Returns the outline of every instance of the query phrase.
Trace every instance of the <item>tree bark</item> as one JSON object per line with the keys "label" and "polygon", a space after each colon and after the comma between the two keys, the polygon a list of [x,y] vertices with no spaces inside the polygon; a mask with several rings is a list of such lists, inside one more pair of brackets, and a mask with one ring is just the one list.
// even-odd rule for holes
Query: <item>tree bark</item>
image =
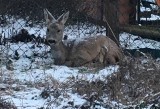
{"label": "tree bark", "polygon": [[[109,25],[106,25],[107,29],[106,35],[109,37],[115,42],[119,45],[119,26],[118,11],[118,0],[105,0],[104,3],[105,3],[105,7],[104,12],[105,10],[105,16],[104,14],[106,21],[107,21]],[[114,35],[112,34],[114,33]],[[113,36],[115,35],[115,37]],[[113,30],[113,33],[112,32]]]}

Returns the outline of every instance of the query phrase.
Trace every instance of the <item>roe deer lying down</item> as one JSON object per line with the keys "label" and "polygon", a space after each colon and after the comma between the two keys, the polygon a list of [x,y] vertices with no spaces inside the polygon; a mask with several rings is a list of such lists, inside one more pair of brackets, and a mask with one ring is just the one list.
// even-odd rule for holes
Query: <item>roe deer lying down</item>
{"label": "roe deer lying down", "polygon": [[84,65],[88,63],[93,63],[91,62],[99,63],[103,65],[110,64],[114,64],[120,60],[122,56],[121,50],[120,49],[117,45],[116,43],[106,36],[100,35],[92,37],[86,38],[83,40],[79,42],[75,41],[71,41],[66,44],[62,41],[63,37],[64,25],[67,20],[69,16],[69,12],[63,14],[56,20],[52,15],[47,9],[44,9],[44,13],[47,26],[46,36],[46,40],[50,46],[51,48],[51,52],[53,56],[54,60],[54,63],[57,65],[63,65],[72,66],[76,67]]}

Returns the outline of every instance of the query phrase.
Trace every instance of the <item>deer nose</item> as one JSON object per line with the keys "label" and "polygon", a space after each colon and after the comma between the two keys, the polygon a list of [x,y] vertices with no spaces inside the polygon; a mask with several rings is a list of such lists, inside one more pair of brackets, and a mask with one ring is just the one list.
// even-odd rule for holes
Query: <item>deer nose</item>
{"label": "deer nose", "polygon": [[56,44],[56,40],[53,40],[51,39],[47,41],[49,44]]}

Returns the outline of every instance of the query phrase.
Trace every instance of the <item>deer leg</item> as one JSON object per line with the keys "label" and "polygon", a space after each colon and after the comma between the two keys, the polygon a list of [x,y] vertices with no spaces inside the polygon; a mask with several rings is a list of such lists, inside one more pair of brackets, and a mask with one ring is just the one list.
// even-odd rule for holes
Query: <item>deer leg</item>
{"label": "deer leg", "polygon": [[79,57],[80,58],[75,59],[72,64],[72,66],[76,67],[81,66],[87,63],[87,60],[83,58]]}
{"label": "deer leg", "polygon": [[111,64],[113,65],[116,64],[116,58],[115,57],[108,54],[105,56],[104,65]]}

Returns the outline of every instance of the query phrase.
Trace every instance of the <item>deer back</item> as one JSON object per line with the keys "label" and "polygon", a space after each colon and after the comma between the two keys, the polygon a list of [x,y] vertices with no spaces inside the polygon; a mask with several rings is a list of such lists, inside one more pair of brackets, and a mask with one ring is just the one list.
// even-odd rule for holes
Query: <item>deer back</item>
{"label": "deer back", "polygon": [[103,64],[114,64],[120,60],[122,56],[122,54],[119,47],[118,47],[116,43],[106,36],[98,35],[100,36],[97,36],[86,38],[84,40],[74,44],[70,50],[69,57],[68,57],[70,61],[70,66],[80,66],[94,61]]}

